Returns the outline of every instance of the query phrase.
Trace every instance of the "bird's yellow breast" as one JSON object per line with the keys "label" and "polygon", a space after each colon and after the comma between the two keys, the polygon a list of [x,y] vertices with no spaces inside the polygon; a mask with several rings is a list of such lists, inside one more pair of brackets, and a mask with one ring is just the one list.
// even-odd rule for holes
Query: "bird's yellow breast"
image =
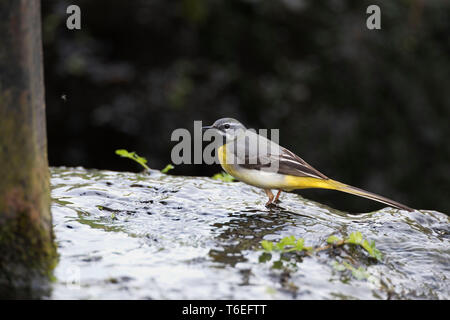
{"label": "bird's yellow breast", "polygon": [[226,144],[225,144],[218,148],[218,155],[219,161],[223,169],[229,174],[235,177],[236,177],[237,173],[232,164],[227,164],[227,155]]}
{"label": "bird's yellow breast", "polygon": [[227,157],[233,157],[233,155],[227,153],[226,145],[222,145],[218,150],[218,157],[222,167],[226,172],[234,177],[238,180],[257,187],[269,189],[270,188],[285,188],[284,176],[280,174],[276,173],[244,168],[237,163],[237,159],[227,159]]}

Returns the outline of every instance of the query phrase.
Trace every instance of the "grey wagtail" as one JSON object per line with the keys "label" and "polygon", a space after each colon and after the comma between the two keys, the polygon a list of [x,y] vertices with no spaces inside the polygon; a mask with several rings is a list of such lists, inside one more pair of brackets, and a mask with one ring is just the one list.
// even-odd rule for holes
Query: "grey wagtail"
{"label": "grey wagtail", "polygon": [[[266,206],[278,201],[281,191],[291,191],[297,189],[316,188],[337,190],[373,200],[401,209],[409,211],[414,211],[407,206],[381,196],[328,178],[292,152],[282,147],[252,130],[248,129],[237,120],[230,118],[216,120],[213,125],[201,128],[205,130],[214,130],[227,139],[217,150],[219,160],[222,167],[228,174],[245,183],[264,189],[269,199]],[[271,189],[279,190],[275,198]]]}

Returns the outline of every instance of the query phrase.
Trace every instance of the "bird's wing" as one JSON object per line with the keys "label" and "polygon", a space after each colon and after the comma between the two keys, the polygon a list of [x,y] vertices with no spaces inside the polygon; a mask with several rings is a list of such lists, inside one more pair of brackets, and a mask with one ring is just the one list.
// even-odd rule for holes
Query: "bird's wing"
{"label": "bird's wing", "polygon": [[286,174],[290,175],[303,177],[303,176],[316,178],[323,179],[327,179],[329,178],[314,168],[301,158],[290,151],[280,146],[280,155],[278,155],[279,162],[279,166],[278,173],[282,174]]}
{"label": "bird's wing", "polygon": [[[273,171],[280,174],[297,176],[302,177],[309,177],[321,179],[327,179],[329,178],[314,168],[305,161],[287,149],[263,137],[256,135],[252,135],[245,138],[246,140],[241,139],[236,141],[233,151],[234,156],[237,160],[237,162],[242,168],[257,170],[269,170],[273,169]],[[254,147],[256,145],[259,147]]]}

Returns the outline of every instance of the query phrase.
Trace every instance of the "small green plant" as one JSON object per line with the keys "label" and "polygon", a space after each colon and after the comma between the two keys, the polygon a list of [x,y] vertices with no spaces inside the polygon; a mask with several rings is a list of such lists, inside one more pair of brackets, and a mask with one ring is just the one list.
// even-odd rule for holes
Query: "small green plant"
{"label": "small green plant", "polygon": [[220,172],[222,173],[218,173],[212,176],[212,179],[219,180],[226,182],[231,182],[235,180],[235,178],[229,174],[224,172]]}
{"label": "small green plant", "polygon": [[[114,152],[118,155],[125,158],[128,158],[138,163],[147,170],[151,169],[146,165],[147,161],[147,159],[138,155],[134,152],[130,152],[124,149],[119,149]],[[162,173],[166,173],[170,170],[174,169],[174,167],[172,164],[168,164],[165,168],[161,170]]]}
{"label": "small green plant", "polygon": [[266,252],[270,252],[273,251],[274,246],[273,242],[265,240],[262,240],[261,243],[261,245]]}
{"label": "small green plant", "polygon": [[282,253],[297,251],[310,251],[313,249],[310,247],[305,247],[304,244],[304,239],[302,238],[297,239],[293,236],[288,236],[290,237],[285,237],[280,240],[279,242],[275,243],[265,240],[261,241],[261,245],[266,252],[278,251]]}
{"label": "small green plant", "polygon": [[[328,245],[321,247],[314,248],[305,246],[303,238],[296,238],[292,236],[285,237],[277,242],[262,240],[260,244],[264,252],[259,256],[259,263],[271,261],[273,253],[279,253],[279,260],[273,261],[272,269],[283,269],[291,272],[297,270],[297,262],[301,262],[302,257],[311,255],[311,254],[348,244],[362,247],[370,256],[381,262],[382,258],[381,252],[375,246],[375,241],[370,242],[364,239],[360,232],[352,232],[347,238],[342,239],[334,235],[330,236],[327,240]],[[373,281],[372,277],[363,266],[355,267],[345,261],[341,263],[334,261],[332,265],[336,271],[343,271],[350,270],[353,277],[359,280],[367,279]],[[355,264],[355,261],[349,257],[345,257],[348,259]]]}
{"label": "small green plant", "polygon": [[162,173],[166,173],[170,170],[174,169],[174,166],[172,164],[168,164],[165,168],[161,170]]}
{"label": "small green plant", "polygon": [[124,149],[119,149],[114,152],[118,155],[125,158],[128,158],[138,163],[147,170],[150,170],[150,168],[146,165],[147,161],[145,158],[139,156],[134,152],[130,152]]}
{"label": "small green plant", "polygon": [[274,243],[270,241],[264,240],[261,241],[261,245],[264,251],[263,253],[259,258],[259,262],[266,262],[272,260],[272,253],[279,253],[279,260],[274,261],[271,268],[278,269],[283,269],[291,271],[295,271],[297,268],[297,260],[302,254],[307,253],[313,249],[310,247],[304,247],[304,238],[299,238],[297,239],[293,236],[283,237],[280,241]]}
{"label": "small green plant", "polygon": [[341,239],[336,236],[332,235],[327,239],[327,243],[330,244],[336,244],[340,242],[341,241],[342,241]]}
{"label": "small green plant", "polygon": [[360,246],[372,257],[380,261],[382,260],[382,255],[380,251],[375,247],[375,241],[368,242],[370,241],[363,239],[361,232],[352,232],[347,239],[341,239],[336,236],[332,235],[327,239],[327,243],[337,246],[348,244]]}

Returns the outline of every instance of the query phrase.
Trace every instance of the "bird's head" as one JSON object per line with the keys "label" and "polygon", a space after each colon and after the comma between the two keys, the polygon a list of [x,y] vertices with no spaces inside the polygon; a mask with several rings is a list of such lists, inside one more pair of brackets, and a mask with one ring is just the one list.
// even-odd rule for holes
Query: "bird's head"
{"label": "bird's head", "polygon": [[214,125],[202,127],[203,130],[207,130],[210,129],[215,130],[220,134],[225,137],[226,137],[227,140],[232,140],[237,136],[242,133],[246,130],[246,127],[237,120],[236,120],[232,118],[222,118],[218,120],[217,120],[212,124]]}

